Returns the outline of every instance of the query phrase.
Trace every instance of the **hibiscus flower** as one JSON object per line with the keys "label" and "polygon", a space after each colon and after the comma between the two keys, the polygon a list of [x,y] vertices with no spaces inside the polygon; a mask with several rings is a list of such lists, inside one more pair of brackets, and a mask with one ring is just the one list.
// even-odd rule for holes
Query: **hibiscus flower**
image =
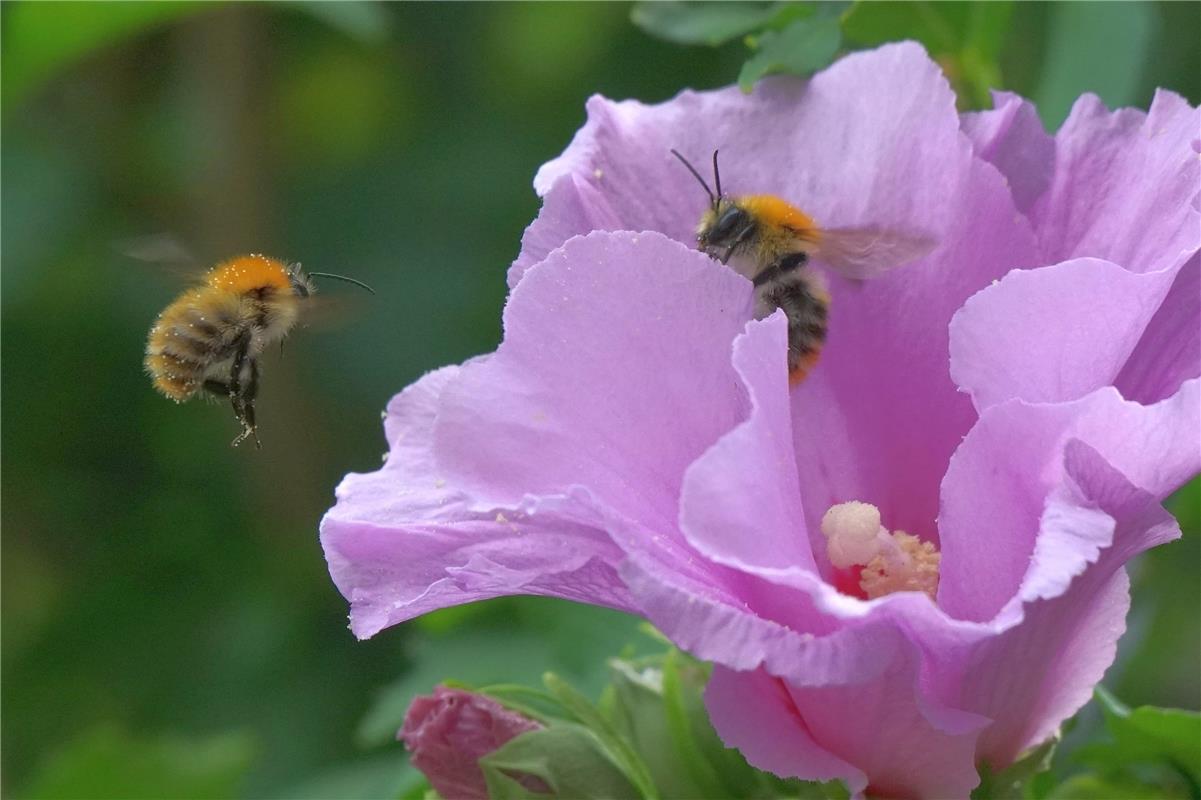
{"label": "hibiscus flower", "polygon": [[[983,764],[999,770],[1047,738],[1086,701],[1111,662],[1130,604],[1125,562],[1180,532],[1160,501],[1201,469],[1201,313],[1198,111],[1170,92],[1158,92],[1149,111],[1107,111],[1094,96],[1082,96],[1057,135],[1045,134],[1029,102],[998,93],[994,110],[960,116],[946,79],[918,45],[904,43],[848,56],[810,80],[766,79],[748,96],[735,89],[684,93],[659,105],[591,98],[586,122],[563,155],[543,166],[534,181],[544,205],[511,269],[502,345],[492,354],[428,374],[390,401],[384,426],[391,451],[382,470],[347,476],[321,529],[333,581],[351,603],[351,629],[362,638],[436,608],[506,594],[549,595],[641,613],[682,648],[716,665],[705,698],[716,730],[753,764],[785,777],[845,781],[852,791],[895,797],[967,797]],[[708,198],[669,150],[700,161],[720,146],[724,191],[778,194],[828,227],[869,226],[931,233],[938,245],[922,259],[860,284],[827,273],[831,302],[827,347],[808,380],[788,385],[786,321],[780,313],[756,320],[752,282],[695,249],[694,228]]]}

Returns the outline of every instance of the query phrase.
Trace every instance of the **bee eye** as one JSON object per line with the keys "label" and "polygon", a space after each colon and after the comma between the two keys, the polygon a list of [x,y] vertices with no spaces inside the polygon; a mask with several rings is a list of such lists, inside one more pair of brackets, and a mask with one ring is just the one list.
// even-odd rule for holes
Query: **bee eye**
{"label": "bee eye", "polygon": [[736,235],[745,225],[747,221],[747,216],[743,210],[735,206],[730,206],[721,212],[708,236],[711,241],[720,241],[728,239]]}

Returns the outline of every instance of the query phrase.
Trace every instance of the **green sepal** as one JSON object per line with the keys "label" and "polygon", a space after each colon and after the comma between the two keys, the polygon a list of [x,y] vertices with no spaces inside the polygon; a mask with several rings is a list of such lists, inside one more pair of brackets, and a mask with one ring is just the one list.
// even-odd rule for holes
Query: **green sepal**
{"label": "green sepal", "polygon": [[[497,750],[479,760],[491,800],[528,800],[551,797],[591,799],[636,797],[640,794],[623,770],[615,763],[609,750],[595,733],[582,725],[569,722],[558,722],[550,727],[527,732],[511,740]],[[514,775],[530,775],[541,779],[550,790],[550,794],[533,792],[520,782]]]}
{"label": "green sepal", "polygon": [[630,744],[620,736],[614,727],[587,698],[554,673],[546,673],[543,678],[546,687],[568,712],[591,731],[601,743],[609,756],[636,788],[639,796],[645,800],[658,800],[659,792],[644,761]]}

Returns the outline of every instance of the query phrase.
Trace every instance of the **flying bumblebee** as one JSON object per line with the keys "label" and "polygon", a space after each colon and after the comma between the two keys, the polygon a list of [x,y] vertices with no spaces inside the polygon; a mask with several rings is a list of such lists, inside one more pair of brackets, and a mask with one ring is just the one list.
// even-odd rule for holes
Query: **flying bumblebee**
{"label": "flying bumblebee", "polygon": [[259,448],[254,406],[259,380],[258,357],[268,345],[282,340],[298,320],[304,303],[315,293],[312,277],[323,277],[346,281],[373,292],[365,283],[339,275],[302,271],[300,263],[287,264],[260,254],[249,254],[221,262],[206,273],[201,284],[184,292],[160,313],[149,333],[144,364],[157,391],[180,404],[202,391],[229,400],[243,431],[230,443],[235,447],[250,436]]}
{"label": "flying bumblebee", "polygon": [[781,198],[769,194],[729,197],[722,192],[717,151],[713,152],[713,171],[716,194],[683,154],[671,150],[707,192],[711,203],[703,214],[696,231],[698,248],[753,281],[756,294],[756,318],[762,319],[782,308],[788,319],[788,365],[790,381],[794,385],[804,379],[817,362],[826,337],[830,298],[822,279],[806,266],[813,257],[844,277],[859,280],[871,278],[927,255],[934,247],[935,241],[924,235],[868,227],[828,229],[819,228],[813,219]]}

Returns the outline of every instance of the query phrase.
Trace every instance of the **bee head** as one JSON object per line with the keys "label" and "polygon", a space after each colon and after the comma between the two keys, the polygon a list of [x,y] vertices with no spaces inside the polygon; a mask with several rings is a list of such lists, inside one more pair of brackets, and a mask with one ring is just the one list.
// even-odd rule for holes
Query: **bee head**
{"label": "bee head", "polygon": [[315,286],[310,276],[303,271],[301,263],[296,262],[289,265],[287,269],[288,277],[294,294],[301,298],[307,298],[315,292]]}
{"label": "bee head", "polygon": [[366,284],[353,278],[336,274],[320,272],[304,272],[299,262],[289,265],[288,272],[292,287],[296,295],[302,298],[306,298],[315,293],[316,289],[312,278],[317,277],[334,279],[358,286],[373,294],[374,290]]}
{"label": "bee head", "polygon": [[676,156],[703,187],[710,199],[710,206],[703,215],[697,230],[697,248],[726,263],[754,227],[754,218],[736,202],[722,193],[718,163],[718,150],[714,151],[712,161],[716,193],[712,190],[704,179],[684,156],[673,149],[672,154]]}
{"label": "bee head", "polygon": [[717,204],[704,215],[697,231],[697,240],[698,248],[713,256],[725,261],[729,256],[728,251],[744,239],[749,228],[754,226],[754,220],[746,210],[729,198],[719,197]]}

